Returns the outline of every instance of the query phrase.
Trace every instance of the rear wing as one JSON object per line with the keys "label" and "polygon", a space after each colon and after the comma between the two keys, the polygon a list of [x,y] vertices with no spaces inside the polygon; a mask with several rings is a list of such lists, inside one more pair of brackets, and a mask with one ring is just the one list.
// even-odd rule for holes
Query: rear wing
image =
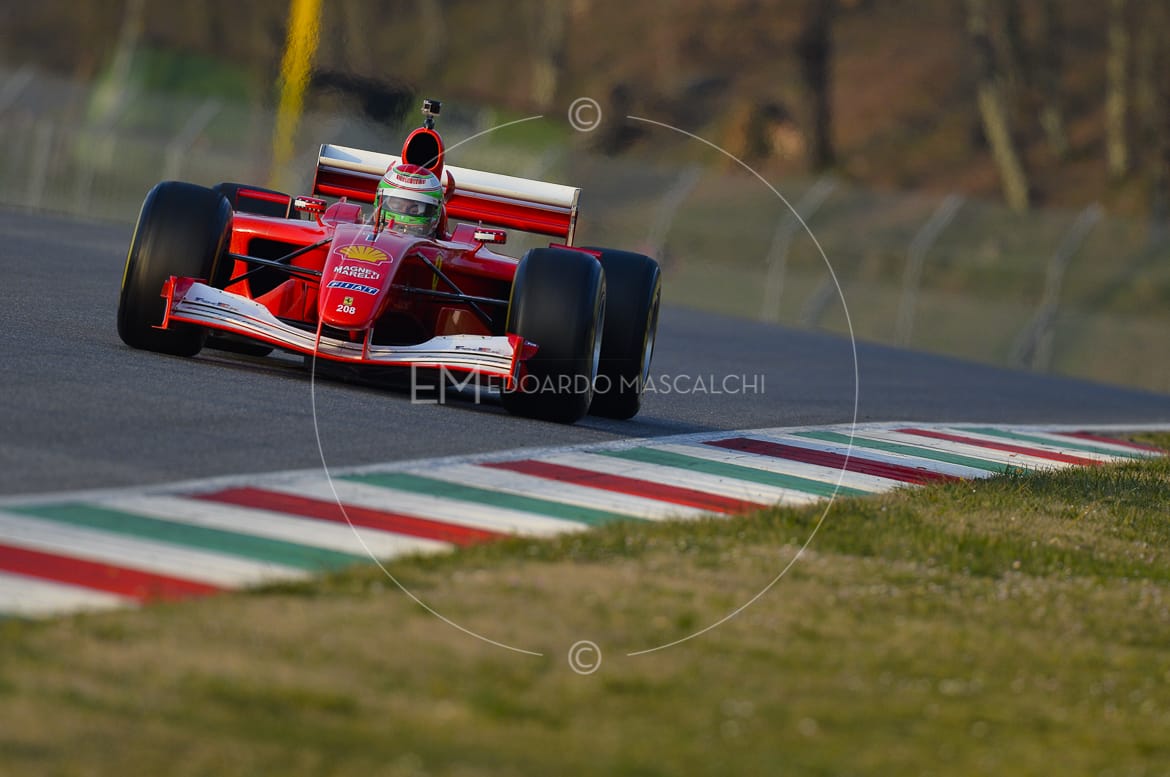
{"label": "rear wing", "polygon": [[[445,187],[452,178],[455,185],[446,205],[449,218],[559,237],[572,246],[576,223],[580,188],[447,165],[443,169],[442,181]],[[400,160],[398,156],[328,144],[321,146],[312,193],[373,203],[378,183],[387,169]]]}

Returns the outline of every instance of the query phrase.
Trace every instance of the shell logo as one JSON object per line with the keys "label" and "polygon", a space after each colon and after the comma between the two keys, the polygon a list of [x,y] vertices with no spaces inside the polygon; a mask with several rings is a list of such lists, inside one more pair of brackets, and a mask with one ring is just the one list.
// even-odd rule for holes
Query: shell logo
{"label": "shell logo", "polygon": [[362,245],[350,245],[339,249],[338,253],[347,258],[353,260],[374,263],[388,261],[390,258],[385,252],[375,247]]}

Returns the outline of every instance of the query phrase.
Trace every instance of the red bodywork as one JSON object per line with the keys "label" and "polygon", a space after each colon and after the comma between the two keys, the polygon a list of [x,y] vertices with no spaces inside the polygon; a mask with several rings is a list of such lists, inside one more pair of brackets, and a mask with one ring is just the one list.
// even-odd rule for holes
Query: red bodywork
{"label": "red bodywork", "polygon": [[[237,203],[229,250],[234,259],[229,281],[221,290],[195,279],[171,278],[163,292],[169,303],[162,327],[182,321],[336,361],[388,366],[450,369],[513,381],[521,360],[534,352],[533,346],[505,332],[508,302],[518,261],[488,247],[503,240],[503,233],[483,226],[504,227],[550,235],[569,242],[575,225],[577,189],[476,171],[453,171],[445,168],[442,140],[432,128],[419,128],[406,139],[400,159],[429,167],[444,183],[448,196],[438,235],[432,239],[401,234],[374,222],[357,202],[372,203],[380,175],[395,157],[324,145],[314,181],[313,193],[342,198],[325,209],[323,200],[287,197],[270,191],[242,189],[238,200],[257,199],[311,214],[313,220],[258,215]],[[287,270],[248,260],[283,261]]]}
{"label": "red bodywork", "polygon": [[[448,240],[430,240],[383,230],[376,232],[371,224],[355,223],[346,202],[332,205],[318,222],[301,222],[247,214],[236,214],[230,250],[233,254],[264,257],[278,251],[281,256],[332,236],[332,242],[291,259],[291,266],[322,271],[321,279],[290,277],[269,288],[254,279],[265,278],[264,272],[226,287],[226,291],[261,302],[279,318],[358,332],[373,328],[386,313],[409,317],[422,331],[433,334],[503,334],[502,326],[494,333],[469,311],[467,304],[394,293],[397,287],[448,291],[422,259],[426,258],[467,295],[508,299],[517,259],[496,253],[472,238],[475,227],[460,224]],[[409,332],[386,330],[387,339],[410,340]],[[236,260],[232,278],[252,269],[243,260]]]}

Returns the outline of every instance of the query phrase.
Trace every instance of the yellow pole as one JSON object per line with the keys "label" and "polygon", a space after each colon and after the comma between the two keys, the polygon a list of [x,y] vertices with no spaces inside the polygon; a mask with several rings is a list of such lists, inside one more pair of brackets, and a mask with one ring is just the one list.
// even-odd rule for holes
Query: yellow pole
{"label": "yellow pole", "polygon": [[269,176],[269,186],[279,188],[285,171],[293,157],[295,135],[303,109],[304,95],[308,85],[312,61],[318,46],[321,0],[290,0],[287,41],[282,61],[280,78],[281,92],[273,139],[273,156]]}

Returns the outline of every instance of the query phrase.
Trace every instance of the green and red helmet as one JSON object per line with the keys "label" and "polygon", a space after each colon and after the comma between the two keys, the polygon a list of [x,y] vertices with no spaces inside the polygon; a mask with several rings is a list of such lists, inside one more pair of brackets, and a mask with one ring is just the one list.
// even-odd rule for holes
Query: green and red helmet
{"label": "green and red helmet", "polygon": [[377,186],[375,203],[377,212],[392,230],[412,235],[433,236],[440,221],[443,202],[443,188],[437,177],[428,168],[406,163],[397,163],[389,168]]}

